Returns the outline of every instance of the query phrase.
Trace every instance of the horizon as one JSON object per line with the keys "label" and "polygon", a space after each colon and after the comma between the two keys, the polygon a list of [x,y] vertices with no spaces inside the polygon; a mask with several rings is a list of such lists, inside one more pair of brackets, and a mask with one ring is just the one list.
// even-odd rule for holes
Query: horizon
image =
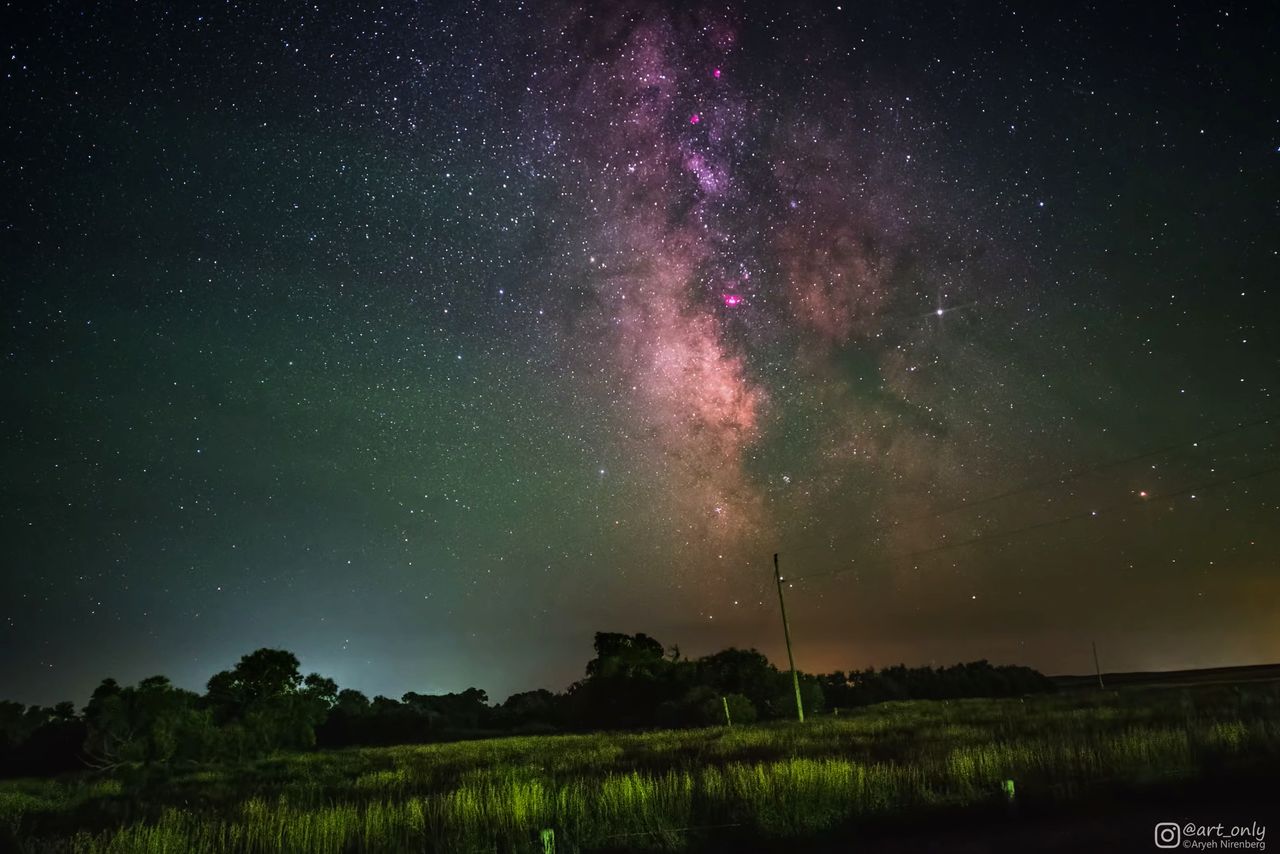
{"label": "horizon", "polygon": [[[483,684],[463,684],[439,686],[409,686],[388,691],[365,687],[358,683],[348,683],[333,674],[309,665],[306,659],[300,657],[300,671],[333,678],[340,689],[353,688],[371,699],[379,695],[397,699],[410,691],[433,695],[458,693],[472,687],[485,691],[491,704],[500,704],[513,695],[528,691],[545,689],[557,694],[564,692],[575,682],[582,679],[586,660],[585,656],[577,676],[567,678],[563,683],[527,685],[496,694]],[[993,666],[1016,666],[1029,667],[1052,679],[1093,679],[1097,675],[1093,669],[1070,672],[1047,671],[1022,661],[992,659],[984,655],[972,658],[964,657],[953,660],[895,661],[871,665],[807,668],[797,662],[798,671],[813,675],[823,675],[839,671],[849,673],[871,669],[878,671],[894,666],[938,668],[987,660]],[[82,697],[63,696],[34,700],[13,696],[5,696],[0,699],[20,702],[30,706],[52,706],[59,701],[70,700],[79,708],[83,707],[93,690],[104,678],[113,678],[121,685],[133,685],[150,676],[166,676],[174,687],[201,693],[205,692],[207,679],[219,671],[232,667],[241,656],[237,656],[212,669],[202,681],[175,679],[163,671],[146,672],[130,678],[120,678],[113,674],[104,674],[84,690]],[[1280,665],[1280,661],[1259,661],[1201,665],[1193,667],[1138,670],[1102,667],[1102,676],[1141,675],[1273,667]],[[755,647],[730,645],[722,649],[737,649],[761,652],[776,669],[785,673],[785,652],[780,661]],[[697,659],[723,650],[712,649],[701,652],[688,652],[681,646],[681,659]],[[246,649],[242,655],[248,655],[254,649]]]}

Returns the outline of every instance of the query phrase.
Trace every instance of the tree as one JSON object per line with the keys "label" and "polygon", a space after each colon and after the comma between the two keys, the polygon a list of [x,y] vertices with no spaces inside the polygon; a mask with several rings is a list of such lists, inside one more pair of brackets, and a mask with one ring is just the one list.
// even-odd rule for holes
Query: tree
{"label": "tree", "polygon": [[240,715],[257,706],[297,692],[303,682],[297,657],[288,651],[263,648],[242,657],[233,670],[216,673],[207,683],[208,697],[213,705],[234,716]]}
{"label": "tree", "polygon": [[84,712],[87,729],[84,751],[91,765],[100,768],[112,768],[126,763],[163,764],[177,760],[200,761],[209,758],[215,748],[211,716],[198,707],[198,694],[171,686],[167,677],[155,676],[140,681],[137,686],[121,687],[113,680],[105,680],[94,692]]}
{"label": "tree", "polygon": [[586,678],[569,688],[568,705],[574,718],[582,725],[607,728],[649,726],[658,722],[658,709],[662,704],[676,701],[688,686],[682,676],[690,671],[685,663],[668,659],[662,644],[648,635],[599,632],[594,637],[595,658],[586,665]]}
{"label": "tree", "polygon": [[[736,724],[749,724],[755,722],[758,716],[756,707],[748,698],[741,694],[731,693],[723,697],[722,706],[727,703],[732,723]],[[717,723],[722,722],[717,719]]]}
{"label": "tree", "polygon": [[35,717],[28,715],[27,707],[20,703],[9,701],[0,701],[0,749],[9,750],[17,747],[26,741],[39,724]]}
{"label": "tree", "polygon": [[643,633],[632,635],[617,633],[597,632],[593,643],[597,656],[586,665],[586,677],[615,677],[632,678],[640,676],[653,677],[660,673],[667,661],[663,644]]}
{"label": "tree", "polygon": [[338,692],[333,709],[333,713],[348,716],[355,716],[368,714],[370,710],[370,702],[366,695],[357,690],[349,689],[344,689]]}
{"label": "tree", "polygon": [[489,710],[487,693],[483,689],[469,688],[460,693],[452,693],[441,695],[426,695],[409,692],[402,697],[402,702],[415,713],[429,720],[433,728],[475,729],[488,719]]}
{"label": "tree", "polygon": [[529,691],[513,694],[495,710],[494,719],[499,726],[509,729],[534,730],[551,730],[561,721],[560,697],[545,689],[538,689]]}
{"label": "tree", "polygon": [[240,756],[284,748],[309,748],[315,744],[315,728],[324,721],[337,696],[337,685],[331,680],[313,673],[303,678],[297,657],[289,651],[264,648],[242,657],[233,670],[216,673],[207,684],[206,700],[219,722],[229,727],[229,745],[233,753]]}
{"label": "tree", "polygon": [[368,742],[372,736],[370,725],[373,715],[371,704],[366,695],[353,689],[342,689],[336,693],[331,707],[323,722],[316,729],[316,740],[319,745],[337,747]]}
{"label": "tree", "polygon": [[74,705],[64,701],[51,708],[31,706],[5,701],[0,703],[0,776],[21,776],[54,774],[82,767],[79,755],[81,745],[84,740],[84,724],[75,714]]}
{"label": "tree", "polygon": [[[699,682],[713,687],[719,695],[740,694],[747,698],[757,710],[771,709],[780,690],[791,691],[789,675],[779,673],[763,654],[754,649],[745,650],[730,648],[697,660],[697,678]],[[794,712],[794,697],[792,692],[791,707]]]}

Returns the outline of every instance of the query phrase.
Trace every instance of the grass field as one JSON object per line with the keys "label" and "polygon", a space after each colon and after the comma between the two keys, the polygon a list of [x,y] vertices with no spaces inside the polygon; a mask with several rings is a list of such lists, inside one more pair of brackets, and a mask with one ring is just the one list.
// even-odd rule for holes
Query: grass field
{"label": "grass field", "polygon": [[936,815],[1053,806],[1142,788],[1255,774],[1280,767],[1280,682],[1064,693],[1013,700],[921,701],[886,704],[808,722],[644,733],[514,737],[457,743],[284,755],[240,767],[209,767],[172,772],[161,778],[141,773],[0,782],[0,846],[22,851],[147,852],[544,851],[543,829],[553,830],[556,852],[612,850],[697,850],[771,841],[853,838],[866,823],[918,823]]}

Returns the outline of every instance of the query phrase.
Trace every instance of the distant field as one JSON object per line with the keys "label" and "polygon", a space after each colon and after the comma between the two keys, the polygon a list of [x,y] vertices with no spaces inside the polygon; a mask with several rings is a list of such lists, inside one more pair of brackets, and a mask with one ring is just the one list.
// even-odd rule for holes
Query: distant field
{"label": "distant field", "polygon": [[140,770],[119,776],[0,782],[0,848],[22,851],[149,852],[544,851],[543,829],[554,832],[555,851],[760,849],[785,844],[792,850],[842,850],[861,834],[899,828],[908,833],[959,817],[997,823],[1026,810],[1049,816],[1110,798],[1251,780],[1280,770],[1280,682],[1136,688],[1003,700],[919,701],[885,704],[809,722],[645,733],[515,737],[459,743],[285,755],[236,768],[209,767],[150,777]]}
{"label": "distant field", "polygon": [[[1170,671],[1152,671],[1103,673],[1104,684],[1110,687],[1138,685],[1185,685],[1219,683],[1237,683],[1268,680],[1280,680],[1280,664],[1254,665]],[[1050,677],[1060,688],[1095,687],[1097,683],[1097,674],[1069,675]]]}

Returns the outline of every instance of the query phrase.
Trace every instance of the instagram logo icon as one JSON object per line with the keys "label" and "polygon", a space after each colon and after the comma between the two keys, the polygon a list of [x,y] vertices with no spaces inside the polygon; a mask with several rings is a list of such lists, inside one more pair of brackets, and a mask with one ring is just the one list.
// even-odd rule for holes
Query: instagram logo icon
{"label": "instagram logo icon", "polygon": [[1154,830],[1154,843],[1157,848],[1166,849],[1177,848],[1181,841],[1181,833],[1179,825],[1173,822],[1162,822],[1156,824]]}

